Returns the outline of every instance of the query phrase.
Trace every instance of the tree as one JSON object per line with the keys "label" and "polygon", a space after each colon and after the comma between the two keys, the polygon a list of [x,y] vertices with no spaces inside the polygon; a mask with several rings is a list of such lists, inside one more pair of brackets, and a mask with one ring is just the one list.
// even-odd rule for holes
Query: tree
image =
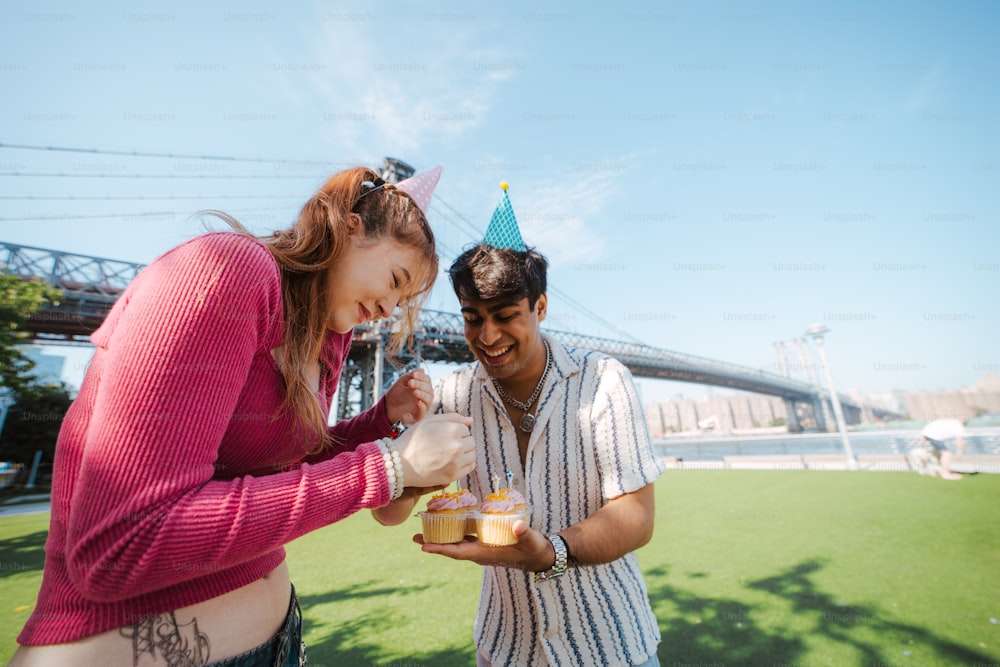
{"label": "tree", "polygon": [[35,379],[30,373],[34,365],[17,346],[25,342],[29,335],[24,329],[29,317],[48,303],[58,304],[61,294],[58,289],[38,279],[26,279],[16,275],[0,274],[0,385],[5,386],[18,395],[28,387]]}
{"label": "tree", "polygon": [[24,464],[26,469],[30,468],[36,451],[42,450],[42,464],[39,475],[40,480],[51,472],[51,465],[54,459],[56,441],[66,412],[73,401],[64,384],[55,384],[30,384],[19,393],[16,404],[10,407],[0,440],[0,460]]}
{"label": "tree", "polygon": [[53,459],[56,440],[63,416],[71,403],[71,397],[63,385],[40,385],[31,373],[34,363],[17,347],[25,342],[29,335],[25,330],[28,319],[48,303],[58,304],[61,294],[58,289],[38,279],[28,279],[8,274],[0,274],[0,392],[7,394],[0,399],[13,398],[15,402],[9,409],[0,434],[0,460],[7,460],[30,465],[37,450],[43,450],[43,459],[49,466]]}

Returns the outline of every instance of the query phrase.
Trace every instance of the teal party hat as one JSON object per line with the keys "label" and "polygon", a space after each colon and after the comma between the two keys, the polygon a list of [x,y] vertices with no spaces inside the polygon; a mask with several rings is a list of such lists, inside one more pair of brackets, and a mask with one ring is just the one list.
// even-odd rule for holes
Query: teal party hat
{"label": "teal party hat", "polygon": [[508,248],[521,252],[526,252],[526,247],[520,233],[515,215],[507,193],[509,185],[502,181],[500,185],[503,191],[502,197],[493,214],[485,236],[483,240],[484,244],[500,249]]}

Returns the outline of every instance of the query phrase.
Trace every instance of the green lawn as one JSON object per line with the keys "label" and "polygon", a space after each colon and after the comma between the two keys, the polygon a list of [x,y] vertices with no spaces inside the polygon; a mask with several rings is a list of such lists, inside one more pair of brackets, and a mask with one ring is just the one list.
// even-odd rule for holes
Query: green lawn
{"label": "green lawn", "polygon": [[[1000,665],[1000,475],[978,475],[953,483],[906,473],[750,471],[669,471],[657,484],[657,528],[652,542],[639,553],[663,636],[659,654],[664,667],[701,664],[774,665]],[[294,542],[289,548],[290,565],[305,614],[311,665],[473,665],[471,633],[479,581],[479,567],[424,555],[409,539],[420,527],[415,519],[400,528],[380,528],[366,513]],[[0,518],[0,660],[7,661],[38,589],[47,515]]]}

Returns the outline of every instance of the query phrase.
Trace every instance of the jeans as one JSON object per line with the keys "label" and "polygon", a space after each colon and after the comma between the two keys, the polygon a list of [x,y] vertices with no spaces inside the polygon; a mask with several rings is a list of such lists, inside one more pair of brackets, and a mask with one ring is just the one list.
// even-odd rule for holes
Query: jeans
{"label": "jeans", "polygon": [[208,667],[305,667],[307,663],[306,648],[302,640],[302,618],[301,609],[293,585],[291,591],[289,609],[284,624],[272,638],[263,644],[244,653],[224,660],[211,663]]}

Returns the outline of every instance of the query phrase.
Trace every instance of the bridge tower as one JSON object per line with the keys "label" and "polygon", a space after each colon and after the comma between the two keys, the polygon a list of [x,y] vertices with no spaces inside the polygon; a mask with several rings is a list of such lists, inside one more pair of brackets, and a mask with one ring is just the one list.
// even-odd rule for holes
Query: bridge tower
{"label": "bridge tower", "polygon": [[381,176],[386,182],[394,184],[411,177],[415,174],[415,169],[407,163],[395,158],[385,157],[383,161]]}
{"label": "bridge tower", "polygon": [[390,325],[386,323],[375,324],[368,332],[356,331],[348,359],[342,370],[335,400],[335,416],[337,420],[349,418],[373,406],[392,385],[399,376],[419,367],[421,363],[420,349],[421,341],[415,341],[416,350],[412,352],[404,350],[396,360],[390,360],[386,353],[389,341]]}
{"label": "bridge tower", "polygon": [[819,430],[830,431],[835,428],[828,395],[819,380],[816,363],[811,356],[804,338],[798,338],[793,341],[796,348],[800,368],[805,379],[808,383],[818,388],[818,393],[812,404],[812,411],[816,422],[816,426]]}
{"label": "bridge tower", "polygon": [[[775,366],[778,373],[788,378],[792,378],[792,370],[788,360],[787,349],[790,345],[790,341],[777,341],[773,343],[775,350]],[[785,410],[786,427],[790,433],[797,433],[802,431],[803,427],[798,413],[799,409],[798,402],[793,399],[787,397],[783,399]]]}

